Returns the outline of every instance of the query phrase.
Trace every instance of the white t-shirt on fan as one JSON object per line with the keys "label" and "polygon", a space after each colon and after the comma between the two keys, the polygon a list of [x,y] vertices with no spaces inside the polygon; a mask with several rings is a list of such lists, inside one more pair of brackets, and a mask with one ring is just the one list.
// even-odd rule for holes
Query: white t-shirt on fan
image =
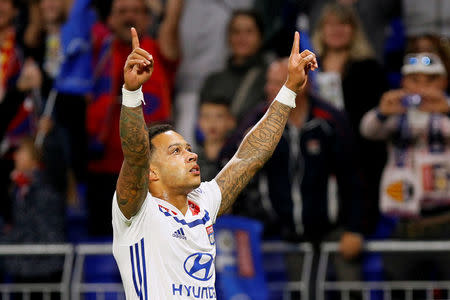
{"label": "white t-shirt on fan", "polygon": [[177,208],[165,201],[154,197],[148,194],[138,213],[129,219],[122,214],[117,203],[116,193],[113,198],[112,219],[114,236],[113,241],[113,254],[118,265],[123,283],[127,299],[151,300],[156,299],[216,299],[215,284],[215,270],[214,263],[216,252],[213,228],[221,202],[221,195],[220,188],[213,179],[209,182],[204,182],[188,195],[189,208],[184,216]]}

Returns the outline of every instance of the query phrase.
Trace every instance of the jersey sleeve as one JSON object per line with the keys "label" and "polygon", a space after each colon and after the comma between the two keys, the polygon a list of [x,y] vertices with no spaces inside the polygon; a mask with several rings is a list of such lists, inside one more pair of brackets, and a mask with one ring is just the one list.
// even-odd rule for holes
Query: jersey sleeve
{"label": "jersey sleeve", "polygon": [[135,215],[128,219],[124,215],[120,209],[117,200],[117,196],[115,191],[113,198],[112,209],[112,223],[113,229],[115,234],[121,234],[131,226],[135,226],[144,222],[144,218],[146,213],[146,208],[148,204],[150,198],[148,194],[140,209]]}
{"label": "jersey sleeve", "polygon": [[212,180],[208,182],[202,182],[200,186],[189,194],[189,198],[193,200],[199,202],[200,206],[207,210],[210,215],[212,222],[215,223],[222,199],[222,195],[219,187],[215,180]]}

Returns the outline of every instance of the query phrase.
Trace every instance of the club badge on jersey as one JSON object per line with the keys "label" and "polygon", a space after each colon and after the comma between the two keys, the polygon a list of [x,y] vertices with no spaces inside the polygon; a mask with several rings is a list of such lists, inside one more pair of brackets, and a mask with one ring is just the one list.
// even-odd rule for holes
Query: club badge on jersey
{"label": "club badge on jersey", "polygon": [[214,245],[215,244],[215,240],[214,233],[213,225],[209,225],[211,226],[206,227],[206,231],[208,235],[209,240],[211,245]]}

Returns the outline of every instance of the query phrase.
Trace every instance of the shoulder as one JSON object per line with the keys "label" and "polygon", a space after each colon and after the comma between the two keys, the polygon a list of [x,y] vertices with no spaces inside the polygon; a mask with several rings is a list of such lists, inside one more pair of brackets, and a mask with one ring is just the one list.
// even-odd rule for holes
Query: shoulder
{"label": "shoulder", "polygon": [[148,35],[146,35],[141,38],[140,44],[141,42],[141,48],[145,49],[148,52],[153,56],[156,62],[163,66],[165,70],[170,71],[174,71],[179,62],[179,59],[176,59],[170,58],[164,55],[164,53],[161,49],[160,45],[157,39],[153,38]]}
{"label": "shoulder", "polygon": [[220,206],[222,198],[222,194],[220,188],[214,179],[207,182],[202,182],[199,187],[195,189],[188,195],[188,199],[194,202],[202,208],[209,212],[214,223],[216,219]]}
{"label": "shoulder", "polygon": [[104,24],[100,22],[96,22],[92,27],[91,31],[92,33],[92,40],[94,51],[99,51],[100,48],[106,43],[110,41],[112,36],[110,31],[105,24]]}
{"label": "shoulder", "polygon": [[202,182],[199,187],[198,187],[191,192],[188,196],[191,198],[197,198],[197,199],[206,197],[211,196],[216,196],[220,193],[220,189],[218,185],[215,180],[211,180],[211,181]]}
{"label": "shoulder", "polygon": [[347,114],[343,111],[337,109],[331,105],[320,99],[316,98],[312,98],[311,103],[311,114],[313,118],[320,119],[324,120],[330,127],[340,132],[345,132],[350,130],[350,126]]}
{"label": "shoulder", "polygon": [[346,120],[347,116],[345,112],[337,109],[333,106],[323,100],[320,99],[315,97],[312,97],[310,102],[311,104],[311,112],[312,116],[316,118],[320,118],[332,123],[339,122]]}
{"label": "shoulder", "polygon": [[157,206],[155,201],[153,201],[151,194],[147,192],[147,195],[138,212],[134,216],[127,218],[121,211],[117,201],[117,192],[115,192],[113,196],[112,210],[113,226],[122,227],[123,225],[127,225],[125,227],[131,226],[134,223],[142,223],[149,209],[156,208]]}
{"label": "shoulder", "polygon": [[228,76],[228,74],[227,70],[223,70],[215,72],[214,72],[207,76],[204,83],[204,86],[207,86],[217,82],[218,81],[222,80]]}

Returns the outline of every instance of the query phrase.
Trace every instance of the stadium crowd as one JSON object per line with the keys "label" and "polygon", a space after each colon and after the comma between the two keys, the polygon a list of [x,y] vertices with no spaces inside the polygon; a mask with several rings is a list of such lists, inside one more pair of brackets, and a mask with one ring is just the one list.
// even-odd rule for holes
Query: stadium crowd
{"label": "stadium crowd", "polygon": [[[152,77],[142,88],[145,97],[144,116],[148,124],[169,122],[195,147],[203,180],[211,180],[233,155],[246,132],[260,118],[283,84],[287,73],[287,60],[294,31],[301,31],[301,48],[314,51],[319,59],[319,71],[312,72],[307,90],[299,94],[282,138],[272,157],[239,197],[229,214],[257,219],[264,224],[263,239],[293,242],[310,241],[317,252],[323,241],[339,241],[340,254],[334,258],[338,280],[361,280],[361,250],[366,239],[445,240],[450,238],[450,105],[448,77],[450,69],[450,2],[443,0],[337,0],[305,1],[283,0],[0,0],[0,243],[49,243],[97,240],[112,237],[111,202],[123,158],[119,136],[119,122],[124,63],[131,50],[130,27],[135,27],[140,35],[141,46],[154,56],[155,68]],[[450,280],[449,253],[440,256],[384,257],[387,277],[398,280],[419,280],[431,277]],[[0,266],[1,273],[8,272],[17,280],[28,281],[38,277],[50,280],[58,273],[61,261],[35,259],[28,261],[12,260]],[[288,265],[290,279],[298,280],[301,258],[292,256]]]}

